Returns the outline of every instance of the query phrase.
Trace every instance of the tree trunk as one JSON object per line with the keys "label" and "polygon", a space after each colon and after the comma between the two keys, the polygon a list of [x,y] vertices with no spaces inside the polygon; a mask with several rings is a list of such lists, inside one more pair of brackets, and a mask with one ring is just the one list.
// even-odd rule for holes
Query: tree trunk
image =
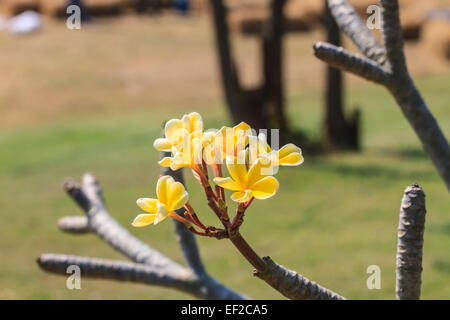
{"label": "tree trunk", "polygon": [[284,109],[283,75],[282,54],[282,39],[284,30],[283,25],[284,19],[283,10],[286,0],[272,0],[270,5],[271,9],[271,16],[266,26],[262,41],[263,51],[263,62],[265,105],[266,111],[273,127],[278,128],[284,133],[287,127]]}
{"label": "tree trunk", "polygon": [[254,129],[263,129],[276,128],[284,132],[287,128],[284,111],[282,84],[282,59],[281,52],[283,9],[285,1],[271,1],[272,14],[262,38],[263,56],[263,67],[264,83],[258,88],[243,88],[240,83],[236,66],[232,53],[232,48],[230,42],[229,29],[227,23],[227,9],[224,5],[222,0],[211,0],[216,43],[225,99],[234,123],[244,121],[250,124]]}
{"label": "tree trunk", "polygon": [[[343,94],[343,84],[342,71],[328,65],[327,70],[327,79],[325,100],[326,102],[326,108],[324,126],[324,137],[327,148],[334,149],[359,149],[359,111],[355,110],[350,120],[346,120],[344,113],[343,102],[344,99]],[[327,31],[327,41],[336,46],[341,46],[341,41],[340,30],[331,13],[325,0],[325,23]]]}

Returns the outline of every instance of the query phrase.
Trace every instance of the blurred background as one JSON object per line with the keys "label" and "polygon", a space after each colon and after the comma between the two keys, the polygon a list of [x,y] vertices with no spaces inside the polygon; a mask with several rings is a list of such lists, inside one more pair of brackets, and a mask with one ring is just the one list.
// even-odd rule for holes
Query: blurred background
{"label": "blurred background", "polygon": [[[144,196],[153,196],[159,169],[157,162],[159,154],[151,145],[159,135],[164,121],[194,111],[202,113],[206,128],[217,128],[245,120],[260,128],[281,128],[283,140],[294,142],[304,149],[305,161],[300,167],[282,168],[278,174],[280,189],[276,196],[263,202],[256,201],[249,210],[241,232],[257,251],[351,299],[392,299],[395,295],[395,255],[400,201],[405,187],[417,181],[427,194],[427,218],[425,235],[422,298],[427,299],[450,299],[450,204],[447,190],[396,103],[384,88],[350,75],[330,70],[313,55],[312,43],[329,40],[356,52],[349,40],[340,35],[327,16],[322,0],[288,0],[282,7],[265,0],[184,0],[87,0],[70,3],[59,0],[0,0],[0,265],[0,299],[183,299],[191,296],[163,288],[101,280],[82,279],[82,290],[67,290],[65,277],[43,273],[34,260],[45,252],[123,259],[120,255],[93,235],[73,236],[59,232],[56,223],[61,216],[82,214],[61,188],[65,177],[79,178],[86,171],[92,172],[100,179],[110,213],[140,239],[179,262],[184,262],[170,223],[140,229],[132,228],[130,223],[139,212],[134,200]],[[400,4],[409,67],[417,85],[446,135],[450,136],[450,0],[402,0]],[[198,242],[209,273],[232,288],[256,299],[282,299],[281,295],[251,275],[251,268],[229,242],[200,238]],[[211,224],[216,222],[203,197],[202,191],[190,175],[186,175],[192,203],[204,220]],[[81,29],[68,30],[66,7],[72,3],[82,5]],[[382,273],[381,290],[369,290],[366,286],[368,265],[379,265]],[[350,0],[364,20],[368,18],[367,7],[377,1]],[[284,33],[275,32],[282,16]]]}

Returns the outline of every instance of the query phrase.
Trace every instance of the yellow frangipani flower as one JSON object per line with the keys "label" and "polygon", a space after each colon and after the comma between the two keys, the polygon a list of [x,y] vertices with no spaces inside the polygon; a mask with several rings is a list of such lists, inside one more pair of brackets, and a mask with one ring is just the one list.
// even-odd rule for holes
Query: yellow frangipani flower
{"label": "yellow frangipani flower", "polygon": [[232,128],[228,127],[223,127],[216,133],[214,141],[214,145],[217,151],[215,152],[220,152],[222,155],[222,161],[227,156],[236,157],[241,150],[244,150],[248,143],[248,137],[251,133],[251,128],[246,122],[242,122]]}
{"label": "yellow frangipani flower", "polygon": [[[270,147],[268,145],[266,146],[262,143],[258,142],[258,147],[253,149],[251,142],[249,145],[247,158],[250,164],[251,164],[258,159],[260,159],[263,166],[267,168],[267,167],[290,166],[298,166],[304,162],[301,149],[295,145],[291,143],[284,146],[281,149],[277,150],[270,151]],[[263,152],[266,148],[269,152]]]}
{"label": "yellow frangipani flower", "polygon": [[156,190],[157,194],[157,199],[149,198],[141,198],[137,200],[137,204],[140,208],[149,213],[138,215],[132,223],[133,226],[138,227],[142,227],[151,224],[156,224],[169,217],[179,220],[178,215],[173,211],[183,207],[188,202],[188,194],[182,183],[176,182],[171,176],[163,176],[158,179]]}
{"label": "yellow frangipani flower", "polygon": [[177,148],[189,134],[198,131],[203,131],[203,123],[202,118],[199,113],[193,112],[183,116],[181,119],[173,119],[168,121],[165,126],[164,132],[165,138],[159,138],[155,140],[154,145],[155,148],[160,151],[173,151],[173,148]]}
{"label": "yellow frangipani flower", "polygon": [[304,162],[304,158],[303,158],[301,149],[295,145],[291,143],[284,146],[280,149],[266,154],[260,154],[259,157],[262,163],[265,168],[272,168],[280,166],[298,166]]}
{"label": "yellow frangipani flower", "polygon": [[302,150],[294,144],[291,143],[284,146],[280,149],[278,151],[274,151],[271,153],[276,153],[276,159],[278,159],[278,165],[287,166],[296,166],[301,164],[305,161],[302,155]]}
{"label": "yellow frangipani flower", "polygon": [[274,195],[278,191],[279,184],[276,178],[262,174],[263,169],[259,159],[252,164],[248,170],[246,164],[239,163],[236,158],[230,157],[226,157],[226,164],[231,177],[222,178],[218,177],[214,178],[215,183],[222,188],[235,191],[231,196],[231,199],[236,202],[247,202],[253,197],[257,199],[267,199]]}
{"label": "yellow frangipani flower", "polygon": [[203,131],[197,131],[190,134],[186,138],[182,143],[172,150],[174,156],[170,157],[165,157],[158,162],[158,164],[164,167],[169,167],[174,171],[179,169],[183,167],[189,167],[192,169],[196,170],[198,166],[202,164],[203,150]]}

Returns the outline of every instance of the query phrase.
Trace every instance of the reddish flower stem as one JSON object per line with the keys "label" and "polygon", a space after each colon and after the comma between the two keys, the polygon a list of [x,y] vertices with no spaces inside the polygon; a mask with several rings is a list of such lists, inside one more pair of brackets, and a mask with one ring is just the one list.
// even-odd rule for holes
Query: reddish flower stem
{"label": "reddish flower stem", "polygon": [[247,205],[243,203],[239,203],[236,212],[236,214],[232,222],[231,228],[234,229],[235,229],[239,228],[243,221],[243,217],[248,206],[245,206]]}
{"label": "reddish flower stem", "polygon": [[213,211],[222,223],[227,230],[230,230],[231,226],[231,224],[229,220],[228,215],[221,210],[220,209],[217,205],[217,203],[211,200],[209,202],[208,200],[208,205]]}
{"label": "reddish flower stem", "polygon": [[193,227],[192,226],[188,228],[190,232],[191,232],[197,235],[202,236],[211,237],[208,233],[204,232],[201,232],[197,230]]}
{"label": "reddish flower stem", "polygon": [[204,230],[206,230],[206,226],[205,226],[200,222],[199,224],[199,221],[195,219],[194,218],[189,212],[185,211],[184,215],[186,218],[188,220],[195,225],[200,228]]}
{"label": "reddish flower stem", "polygon": [[186,211],[185,216],[187,212],[191,218],[195,221],[194,223],[198,226],[204,230],[208,229],[207,228],[200,220],[192,207],[189,203],[186,203],[184,207],[185,207]]}
{"label": "reddish flower stem", "polygon": [[250,206],[254,199],[254,197],[252,197],[245,205],[245,209],[246,209]]}
{"label": "reddish flower stem", "polygon": [[190,228],[191,226],[191,222],[188,220],[180,216],[176,213],[173,211],[169,213],[168,216],[182,223],[187,227]]}
{"label": "reddish flower stem", "polygon": [[[200,177],[201,183],[204,189],[208,201],[208,205],[216,215],[227,230],[220,229],[219,232],[227,232],[230,240],[233,244],[249,263],[259,272],[264,272],[265,268],[265,263],[262,259],[249,245],[239,232],[239,228],[242,223],[242,219],[245,211],[253,201],[253,197],[247,203],[238,205],[236,216],[231,224],[227,212],[225,196],[225,192],[223,188],[216,186],[215,191],[212,189],[209,183],[207,167],[205,162],[203,161],[201,170],[196,171]],[[223,238],[217,236],[217,233],[212,233],[207,231],[212,231],[214,227],[207,228],[206,232],[199,232],[192,226],[188,229],[197,235],[204,236],[215,237],[219,239]],[[189,204],[186,208],[193,218],[195,213],[191,206]],[[217,176],[222,176],[222,170],[221,165],[217,165]],[[225,205],[221,211],[217,203],[219,199],[223,201]],[[216,175],[215,170],[212,171]]]}

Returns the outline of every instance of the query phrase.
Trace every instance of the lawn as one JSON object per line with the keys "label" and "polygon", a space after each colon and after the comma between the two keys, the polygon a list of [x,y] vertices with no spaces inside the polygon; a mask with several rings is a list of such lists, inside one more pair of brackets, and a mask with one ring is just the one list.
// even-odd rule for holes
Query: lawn
{"label": "lawn", "polygon": [[[215,128],[230,122],[216,83],[206,86],[211,75],[203,70],[186,85],[174,75],[166,75],[168,83],[174,81],[181,86],[180,92],[172,92],[150,76],[145,78],[140,68],[164,68],[158,64],[143,67],[144,51],[132,51],[137,39],[126,35],[142,29],[142,21],[132,21],[118,31],[117,42],[128,48],[109,52],[94,47],[90,60],[80,61],[78,67],[69,63],[72,51],[51,39],[63,39],[66,32],[52,25],[46,34],[39,35],[41,43],[31,37],[29,55],[41,61],[37,63],[15,61],[16,70],[2,58],[0,65],[7,71],[0,82],[6,83],[5,78],[17,77],[0,96],[4,124],[0,136],[0,299],[182,299],[190,296],[162,288],[100,280],[82,279],[82,290],[67,290],[65,277],[43,273],[34,261],[42,253],[50,252],[123,259],[94,235],[75,236],[61,233],[55,224],[60,217],[82,213],[63,192],[61,186],[65,177],[79,178],[86,171],[93,172],[100,179],[110,213],[139,238],[179,262],[183,261],[169,220],[156,227],[134,229],[129,225],[139,211],[134,201],[141,196],[153,196],[159,169],[156,162],[160,154],[152,148],[152,141],[160,135],[162,121],[196,110],[203,115],[206,127]],[[278,262],[351,299],[394,299],[396,235],[400,202],[404,188],[414,182],[420,183],[427,195],[427,218],[424,250],[423,299],[450,299],[450,225],[448,193],[429,159],[424,155],[419,142],[393,100],[383,88],[351,78],[347,91],[347,107],[360,106],[363,120],[363,151],[320,156],[305,155],[305,164],[294,168],[282,168],[278,174],[280,189],[276,196],[268,200],[255,202],[248,212],[241,232],[261,255],[269,255]],[[208,271],[223,283],[253,298],[281,299],[280,295],[251,274],[252,269],[229,242],[200,238],[199,245]],[[317,85],[290,86],[287,104],[290,123],[293,128],[306,131],[310,137],[319,138],[322,110],[322,93]],[[450,137],[450,71],[418,74],[417,83],[446,134]],[[175,46],[181,46],[191,39],[199,50],[206,50],[210,34],[202,31],[205,22],[189,21],[188,26],[195,36],[187,40],[173,30]],[[187,185],[193,204],[204,220],[215,224],[214,216],[207,208],[201,189],[188,174]],[[381,290],[369,290],[366,286],[368,265],[380,265],[382,275]],[[100,26],[93,26],[89,36],[78,35],[68,46],[73,49],[82,42],[91,47],[102,31]],[[14,59],[13,51],[24,46],[25,39],[6,38],[6,55]],[[109,70],[108,64],[121,59],[127,53],[129,62]],[[116,42],[111,34],[104,39],[107,46]],[[44,60],[49,49],[57,58]],[[163,48],[167,39],[162,38],[155,42]],[[197,86],[198,96],[191,93],[191,86]],[[193,49],[186,54],[199,60]],[[152,36],[153,30],[135,37]],[[134,86],[143,82],[149,90]],[[155,59],[163,60],[162,48]],[[213,52],[205,56],[208,65]],[[307,47],[308,39],[297,48]],[[50,75],[40,79],[39,72]],[[19,50],[23,59],[28,53]],[[85,48],[77,48],[87,56]],[[31,90],[28,98],[25,89]]]}

